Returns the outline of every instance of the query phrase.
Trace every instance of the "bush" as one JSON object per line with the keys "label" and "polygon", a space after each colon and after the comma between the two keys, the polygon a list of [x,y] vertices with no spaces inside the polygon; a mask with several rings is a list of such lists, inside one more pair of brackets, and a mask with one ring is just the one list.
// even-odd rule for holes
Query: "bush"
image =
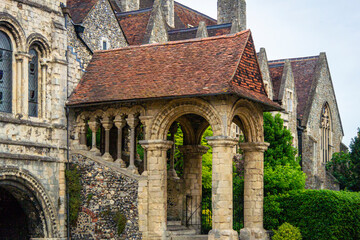
{"label": "bush", "polygon": [[272,240],[301,240],[302,238],[301,234],[299,229],[288,223],[283,223],[279,228],[279,229],[274,231],[275,234],[274,235],[272,238]]}
{"label": "bush", "polygon": [[127,220],[125,215],[119,211],[117,211],[113,219],[116,223],[117,227],[117,232],[119,236],[124,232],[126,226]]}
{"label": "bush", "polygon": [[81,194],[82,186],[80,180],[80,174],[76,166],[74,165],[70,165],[69,169],[65,171],[66,180],[67,184],[67,188],[69,195],[69,209],[70,217],[69,215],[70,220],[70,224],[75,227],[77,221],[81,203]]}
{"label": "bush", "polygon": [[265,198],[264,210],[265,220],[264,225],[266,229],[276,229],[281,224],[287,222],[299,228],[304,240],[325,240],[360,239],[360,193],[344,192],[339,192],[327,190],[303,190],[299,191],[293,191],[280,195],[272,195]]}

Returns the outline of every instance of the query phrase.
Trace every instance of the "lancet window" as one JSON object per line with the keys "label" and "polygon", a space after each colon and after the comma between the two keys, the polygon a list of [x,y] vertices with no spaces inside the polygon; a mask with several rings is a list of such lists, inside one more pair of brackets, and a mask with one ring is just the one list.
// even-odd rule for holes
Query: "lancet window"
{"label": "lancet window", "polygon": [[12,109],[12,48],[10,40],[8,36],[4,32],[0,31],[0,112],[4,112],[11,113]]}

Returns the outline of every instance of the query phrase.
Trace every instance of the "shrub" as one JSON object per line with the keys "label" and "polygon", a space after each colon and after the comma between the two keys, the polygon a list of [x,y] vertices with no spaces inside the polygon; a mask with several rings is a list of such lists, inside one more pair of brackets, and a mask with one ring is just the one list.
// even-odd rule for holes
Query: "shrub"
{"label": "shrub", "polygon": [[119,211],[117,211],[113,219],[116,223],[117,227],[117,231],[118,235],[121,235],[125,229],[127,220],[125,215]]}
{"label": "shrub", "polygon": [[264,207],[265,220],[264,224],[266,229],[275,229],[281,224],[287,222],[299,228],[304,240],[330,240],[345,239],[349,240],[354,239],[360,239],[360,193],[344,192],[339,192],[327,190],[302,190],[300,191],[293,191],[280,195],[274,195],[266,197]]}
{"label": "shrub", "polygon": [[274,235],[272,238],[272,240],[301,240],[302,238],[301,234],[299,229],[288,223],[283,223],[279,228],[279,229],[274,231]]}
{"label": "shrub", "polygon": [[77,165],[70,165],[69,169],[65,171],[66,180],[67,184],[67,188],[69,195],[69,209],[70,217],[69,215],[70,221],[71,226],[76,226],[76,224],[78,217],[80,207],[81,203],[81,194],[82,186],[80,180],[80,174],[76,166]]}

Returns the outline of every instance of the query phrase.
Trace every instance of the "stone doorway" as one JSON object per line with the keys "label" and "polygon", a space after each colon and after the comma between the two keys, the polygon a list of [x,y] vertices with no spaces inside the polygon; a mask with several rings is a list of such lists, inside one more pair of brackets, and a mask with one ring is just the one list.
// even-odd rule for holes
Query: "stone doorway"
{"label": "stone doorway", "polygon": [[0,239],[5,240],[11,240],[15,239],[22,240],[26,240],[30,239],[29,231],[27,227],[28,225],[27,223],[29,220],[21,207],[19,203],[13,195],[4,188],[0,187]]}

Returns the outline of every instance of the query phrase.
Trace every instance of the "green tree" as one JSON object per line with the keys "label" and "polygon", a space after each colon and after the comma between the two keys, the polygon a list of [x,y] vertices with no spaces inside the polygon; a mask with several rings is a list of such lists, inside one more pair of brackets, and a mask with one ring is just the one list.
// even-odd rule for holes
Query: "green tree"
{"label": "green tree", "polygon": [[354,137],[351,142],[349,148],[350,146],[350,156],[353,166],[352,173],[353,171],[353,188],[351,188],[355,191],[360,191],[360,128],[358,128],[357,136]]}

